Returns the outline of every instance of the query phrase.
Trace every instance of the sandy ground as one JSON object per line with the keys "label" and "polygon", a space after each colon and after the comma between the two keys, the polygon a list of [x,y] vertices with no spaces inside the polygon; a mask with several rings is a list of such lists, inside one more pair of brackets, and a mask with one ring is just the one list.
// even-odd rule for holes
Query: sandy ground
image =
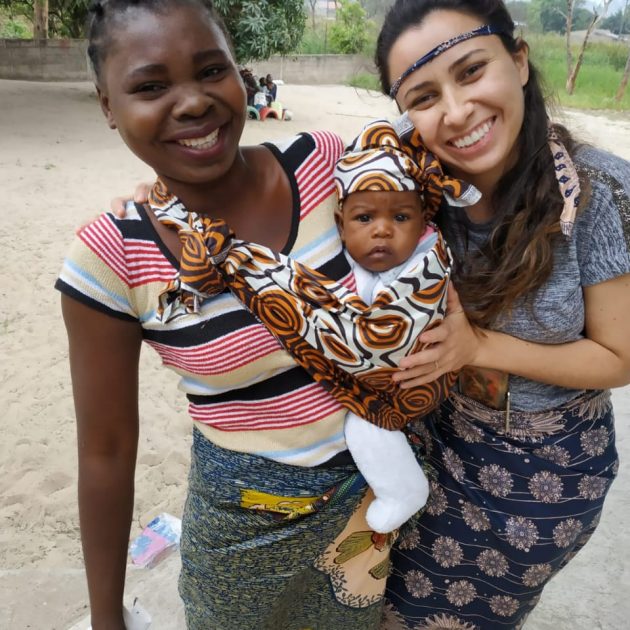
{"label": "sandy ground", "polygon": [[[53,84],[0,81],[0,191],[3,201],[0,223],[1,278],[0,287],[0,408],[3,421],[0,445],[0,629],[67,630],[87,615],[75,496],[76,459],[73,412],[65,336],[53,284],[75,226],[108,207],[111,195],[130,192],[136,182],[151,179],[151,172],[127,151],[115,132],[108,131],[96,102],[91,84]],[[590,544],[550,586],[527,628],[543,630],[617,630],[628,627],[630,579],[630,499],[626,488],[630,482],[630,388],[615,391],[622,468],[608,500],[602,523]],[[174,377],[160,368],[152,352],[145,352],[142,359],[141,400],[142,426],[137,475],[136,509],[131,535],[136,535],[151,517],[163,511],[181,515],[187,473],[190,426]],[[340,86],[283,86],[279,96],[295,115],[293,122],[248,122],[244,138],[249,143],[288,136],[300,130],[331,129],[349,140],[370,117],[394,114],[391,104],[382,97]],[[184,628],[176,592],[177,557],[173,556],[153,570],[130,570],[128,595],[139,595],[153,616],[155,630]],[[630,159],[630,116],[605,117],[572,112],[565,115],[582,137]]]}

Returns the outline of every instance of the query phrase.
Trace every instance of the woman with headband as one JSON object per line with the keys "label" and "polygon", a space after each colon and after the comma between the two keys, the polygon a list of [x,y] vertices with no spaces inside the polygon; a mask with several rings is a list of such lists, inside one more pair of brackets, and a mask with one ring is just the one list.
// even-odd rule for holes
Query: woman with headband
{"label": "woman with headband", "polygon": [[514,25],[504,4],[497,0],[400,0],[390,9],[379,37],[376,58],[383,87],[449,175],[471,182],[482,194],[480,201],[466,208],[444,203],[436,219],[454,253],[453,291],[444,323],[420,336],[427,349],[401,360],[402,371],[395,377],[403,388],[418,387],[448,372],[460,371],[458,382],[448,400],[417,429],[427,457],[438,474],[424,515],[393,551],[393,572],[389,579],[385,629],[449,628],[494,630],[521,627],[547,582],[587,541],[598,523],[605,497],[618,469],[609,389],[630,382],[630,164],[614,156],[578,143],[565,128],[549,120],[536,71],[529,60],[527,43],[514,36]]}

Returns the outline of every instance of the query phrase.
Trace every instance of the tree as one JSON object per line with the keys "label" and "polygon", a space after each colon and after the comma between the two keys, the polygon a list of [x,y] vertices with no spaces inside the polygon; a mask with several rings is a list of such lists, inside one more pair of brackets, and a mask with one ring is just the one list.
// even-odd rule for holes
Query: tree
{"label": "tree", "polygon": [[366,12],[359,3],[352,0],[340,0],[336,13],[336,20],[331,29],[331,33],[330,38],[333,49],[337,52],[344,54],[353,54],[361,52],[367,44],[368,40],[368,28]]}
{"label": "tree", "polygon": [[607,17],[601,23],[601,27],[619,35],[630,33],[630,0],[626,0],[625,2],[623,11],[619,10],[614,14]]}
{"label": "tree", "polygon": [[310,8],[311,17],[312,23],[312,29],[315,30],[316,28],[316,7],[318,3],[318,0],[308,0],[308,4]]}
{"label": "tree", "polygon": [[0,0],[0,7],[9,11],[14,15],[22,16],[33,23],[34,37],[80,38],[84,36],[84,27],[90,0]]}
{"label": "tree", "polygon": [[48,38],[49,29],[48,24],[49,19],[48,12],[49,12],[48,5],[48,0],[34,0],[33,34],[35,39],[44,39]]}
{"label": "tree", "polygon": [[306,17],[303,0],[215,0],[214,5],[225,21],[226,26],[232,37],[237,59],[241,63],[252,60],[266,59],[275,54],[287,54],[294,51],[300,43],[304,31]]}
{"label": "tree", "polygon": [[543,32],[549,32],[566,33],[567,27],[567,0],[540,0],[534,3],[539,5],[540,17],[540,21]]}
{"label": "tree", "polygon": [[360,4],[365,11],[367,18],[377,18],[379,22],[380,22],[389,9],[393,4],[395,0],[359,0]]}
{"label": "tree", "polygon": [[625,92],[630,76],[630,50],[628,56],[625,66],[621,81],[615,97],[616,102],[621,102]]}
{"label": "tree", "polygon": [[[259,59],[266,59],[276,53],[287,54],[296,49],[303,35],[306,17],[303,0],[215,0],[214,5],[224,20],[233,40],[238,62]],[[7,8],[17,15],[22,15],[33,21],[35,13],[34,2],[48,3],[48,27],[50,36],[76,38],[85,37],[85,26],[90,0],[0,0],[0,8]]]}
{"label": "tree", "polygon": [[569,30],[585,30],[590,22],[592,17],[592,12],[585,7],[585,0],[575,0],[571,4],[566,0],[534,0],[528,5],[527,12],[529,25],[543,32],[556,32],[562,34],[566,34],[567,30],[567,17],[569,14],[569,9],[568,5],[572,4],[571,17],[571,26]]}
{"label": "tree", "polygon": [[580,48],[576,62],[573,65],[570,44],[570,35],[573,13],[576,4],[576,0],[567,0],[567,19],[566,23],[567,33],[567,61],[569,70],[566,85],[566,90],[568,94],[573,94],[575,87],[575,83],[581,67],[590,36],[600,20],[604,18],[610,5],[613,0],[605,0],[594,10],[591,21],[586,30],[586,32]]}

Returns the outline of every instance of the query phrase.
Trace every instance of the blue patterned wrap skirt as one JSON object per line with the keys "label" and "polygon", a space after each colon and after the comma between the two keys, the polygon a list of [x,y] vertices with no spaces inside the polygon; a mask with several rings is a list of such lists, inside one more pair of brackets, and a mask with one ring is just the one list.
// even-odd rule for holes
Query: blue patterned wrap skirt
{"label": "blue patterned wrap skirt", "polygon": [[[312,468],[292,466],[255,456],[222,449],[194,430],[189,490],[184,512],[181,546],[182,566],[178,590],[184,603],[187,629],[195,630],[377,630],[381,619],[386,573],[377,579],[365,574],[380,590],[372,598],[349,595],[345,579],[339,570],[345,564],[375,557],[389,566],[389,547],[384,540],[373,540],[372,532],[359,531],[343,536],[366,497],[366,483],[354,465]],[[342,534],[340,546],[334,541]]]}
{"label": "blue patterned wrap skirt", "polygon": [[437,473],[425,511],[392,550],[393,571],[387,583],[387,600],[382,630],[422,629],[483,630],[519,629],[537,602],[544,586],[586,543],[600,520],[604,498],[618,470],[610,393],[598,391],[588,393],[556,409],[533,413],[512,411],[507,426],[505,412],[495,411],[459,394],[452,394],[435,415],[411,427],[412,440]]}

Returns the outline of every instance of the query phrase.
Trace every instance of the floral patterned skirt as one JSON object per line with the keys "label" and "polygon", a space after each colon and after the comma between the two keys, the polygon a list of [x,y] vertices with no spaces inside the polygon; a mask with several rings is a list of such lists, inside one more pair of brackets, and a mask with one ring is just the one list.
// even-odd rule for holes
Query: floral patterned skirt
{"label": "floral patterned skirt", "polygon": [[383,630],[419,629],[432,630],[493,630],[520,628],[538,600],[544,586],[589,539],[599,520],[606,494],[617,471],[617,455],[614,442],[613,415],[609,392],[590,392],[556,409],[540,413],[512,412],[507,426],[504,412],[497,412],[459,394],[453,394],[431,418],[411,428],[412,439],[438,473],[425,512],[392,551],[393,574],[389,577]]}
{"label": "floral patterned skirt", "polygon": [[366,526],[364,514],[371,497],[364,480],[353,465],[324,468],[310,468],[291,466],[266,459],[219,448],[195,429],[188,495],[184,512],[181,547],[182,563],[179,586],[189,630],[376,630],[380,624],[385,583],[389,570],[389,553],[394,537],[375,534]]}

